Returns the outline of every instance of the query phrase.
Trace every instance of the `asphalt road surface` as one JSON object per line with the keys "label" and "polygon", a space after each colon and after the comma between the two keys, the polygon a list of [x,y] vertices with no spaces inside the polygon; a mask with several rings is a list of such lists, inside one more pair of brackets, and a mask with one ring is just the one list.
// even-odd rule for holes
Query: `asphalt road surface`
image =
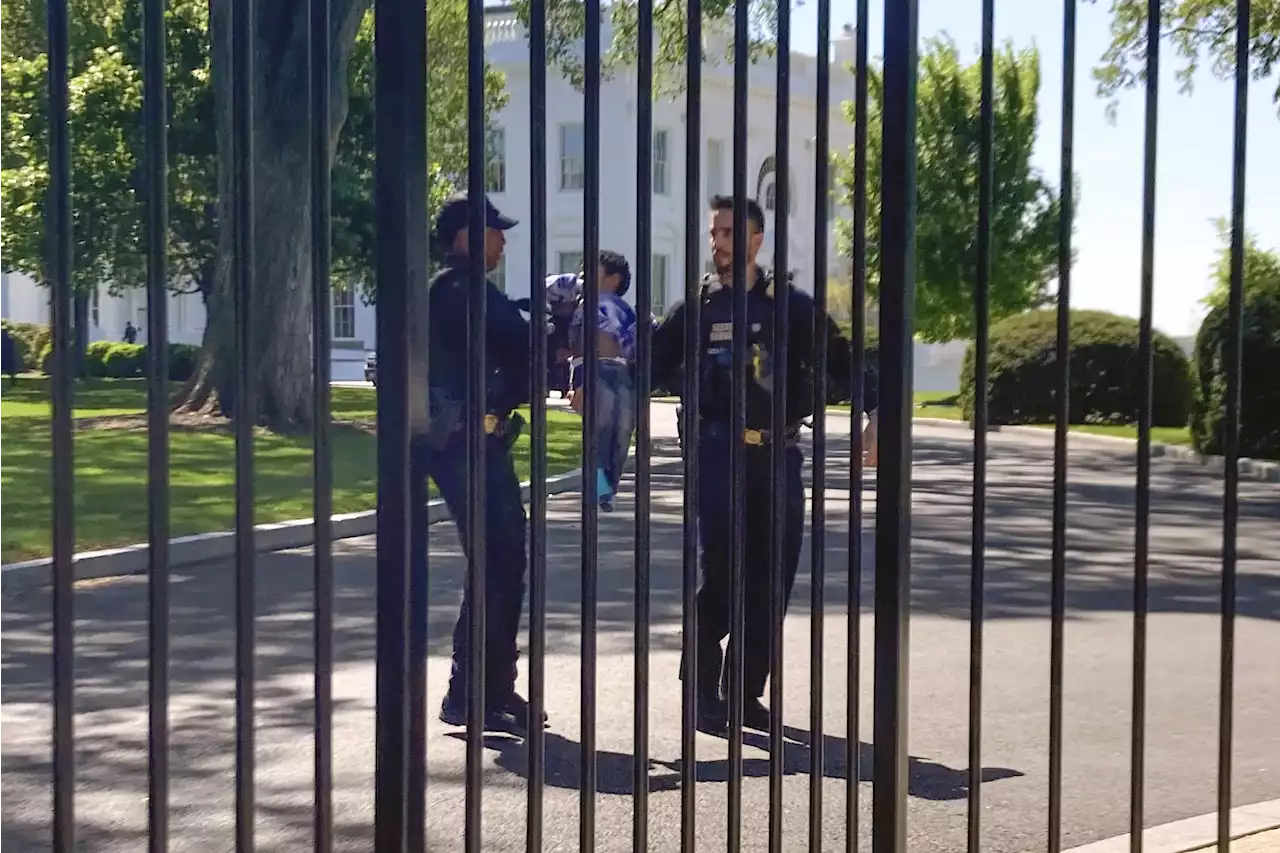
{"label": "asphalt road surface", "polygon": [[[1049,609],[1052,451],[1048,438],[1007,433],[990,436],[982,789],[982,848],[994,852],[1045,849],[1048,806]],[[1063,841],[1067,848],[1128,830],[1134,513],[1133,452],[1081,443],[1071,448],[1065,690]],[[1222,480],[1194,466],[1156,459],[1153,472],[1146,754],[1146,824],[1154,825],[1207,812],[1215,806]],[[966,818],[971,433],[917,425],[915,439],[908,847],[914,853],[963,850]],[[80,583],[76,593],[78,790],[76,819],[83,851],[143,850],[146,830],[147,635],[145,578],[128,577]],[[232,850],[234,819],[234,581],[230,562],[175,569],[172,583],[171,850],[205,853]],[[302,550],[257,558],[256,827],[259,850],[295,851],[311,848],[313,681],[311,558]],[[1241,487],[1235,722],[1235,805],[1280,798],[1280,488],[1247,481]],[[847,779],[856,771],[860,838],[869,839],[874,509],[874,478],[868,475],[863,548],[859,767],[846,762],[848,422],[833,418],[828,486],[821,795],[823,848],[845,849]],[[50,603],[48,589],[6,580],[3,603],[3,842],[16,852],[50,849]],[[600,518],[597,850],[632,849],[634,508],[628,483],[617,512]],[[370,538],[337,543],[334,714],[336,845],[342,851],[371,850],[374,753],[374,541]],[[554,498],[549,514],[547,703],[552,723],[547,735],[544,849],[579,850],[580,497]],[[680,475],[662,472],[653,481],[648,833],[654,851],[679,850]],[[464,818],[464,741],[434,718],[448,679],[450,638],[465,568],[452,524],[433,527],[428,685],[428,849],[461,850]],[[784,850],[806,850],[810,761],[810,556],[806,549],[785,632]],[[484,850],[524,850],[528,780],[524,744],[494,736],[484,756]],[[727,741],[699,735],[696,829],[700,850],[725,849]],[[746,735],[743,848],[766,850],[769,769],[767,737]],[[665,432],[670,409],[655,406],[656,432]]]}

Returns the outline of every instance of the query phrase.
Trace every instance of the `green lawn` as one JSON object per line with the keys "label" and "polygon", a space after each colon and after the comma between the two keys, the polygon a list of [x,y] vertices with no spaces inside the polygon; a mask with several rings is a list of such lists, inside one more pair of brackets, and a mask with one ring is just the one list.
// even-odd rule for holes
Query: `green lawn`
{"label": "green lawn", "polygon": [[[146,539],[147,430],[127,426],[76,430],[75,439],[76,551],[82,551],[142,542]],[[51,528],[49,403],[46,383],[32,380],[5,394],[0,406],[3,506],[0,549],[5,563],[49,555]],[[226,429],[174,426],[171,432],[170,519],[172,536],[231,529],[234,524],[234,439]],[[368,432],[377,400],[372,388],[333,388],[334,419],[354,422],[335,425],[332,434],[335,513],[374,509],[376,484],[376,438]],[[256,519],[259,523],[311,517],[311,436],[285,436],[260,432],[255,439]],[[98,380],[76,387],[75,417],[135,416],[145,411],[145,383],[140,380]],[[548,466],[551,474],[571,470],[579,465],[581,420],[572,413],[548,412]],[[529,439],[526,434],[517,442],[517,468],[522,480],[529,478]]]}

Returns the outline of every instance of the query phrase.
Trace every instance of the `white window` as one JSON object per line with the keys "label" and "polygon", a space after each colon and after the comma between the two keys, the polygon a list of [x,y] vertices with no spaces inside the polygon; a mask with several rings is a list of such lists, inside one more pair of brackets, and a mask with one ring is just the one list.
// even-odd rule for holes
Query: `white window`
{"label": "white window", "polygon": [[668,272],[669,260],[668,255],[654,254],[652,258],[651,291],[651,310],[654,316],[661,317],[665,315],[667,303]]}
{"label": "white window", "polygon": [[724,139],[707,139],[706,169],[705,184],[708,198],[725,193],[724,168]]}
{"label": "white window", "polygon": [[488,279],[496,286],[498,290],[506,292],[506,257],[505,255],[500,258],[497,267],[488,273]]}
{"label": "white window", "polygon": [[101,324],[100,307],[100,287],[95,286],[91,294],[91,326],[95,328],[100,328]]}
{"label": "white window", "polygon": [[652,155],[652,188],[654,193],[660,195],[669,195],[668,150],[669,134],[666,129],[654,131]]}
{"label": "white window", "polygon": [[505,192],[506,165],[505,150],[505,130],[501,128],[492,128],[487,132],[486,151],[486,192],[501,193]]}
{"label": "white window", "polygon": [[346,340],[355,339],[355,288],[347,283],[333,286],[332,297],[333,322],[332,335],[334,339]]}
{"label": "white window", "polygon": [[559,126],[560,166],[560,190],[565,191],[579,191],[583,189],[584,181],[584,165],[585,149],[584,126],[578,122],[573,124],[563,124]]}
{"label": "white window", "polygon": [[582,252],[558,252],[558,259],[557,272],[562,273],[577,273],[582,270],[584,256]]}

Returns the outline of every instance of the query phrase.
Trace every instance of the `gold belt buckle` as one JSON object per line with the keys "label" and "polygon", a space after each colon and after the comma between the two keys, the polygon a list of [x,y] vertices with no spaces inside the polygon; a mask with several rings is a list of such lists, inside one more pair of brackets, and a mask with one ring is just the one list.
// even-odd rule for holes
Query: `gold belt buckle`
{"label": "gold belt buckle", "polygon": [[484,421],[484,430],[486,434],[491,435],[495,433],[499,426],[499,419],[497,415],[491,414],[486,414]]}
{"label": "gold belt buckle", "polygon": [[744,435],[744,443],[749,446],[759,446],[764,444],[764,436],[762,431],[753,429],[746,429]]}

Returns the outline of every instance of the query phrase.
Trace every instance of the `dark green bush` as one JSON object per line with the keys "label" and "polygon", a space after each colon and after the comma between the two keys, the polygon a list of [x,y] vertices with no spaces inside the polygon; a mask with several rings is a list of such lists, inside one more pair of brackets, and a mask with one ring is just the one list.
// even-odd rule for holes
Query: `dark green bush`
{"label": "dark green bush", "polygon": [[[1134,319],[1097,311],[1074,311],[1070,320],[1070,358],[1069,423],[1134,423],[1139,417],[1140,399],[1139,323]],[[1049,423],[1055,419],[1059,369],[1056,356],[1057,314],[1055,308],[1015,315],[992,325],[990,333],[988,403],[991,424]],[[1153,336],[1153,398],[1152,421],[1154,426],[1186,426],[1190,414],[1193,394],[1189,361],[1175,341],[1157,331]],[[974,349],[971,343],[964,358],[961,381],[961,405],[965,419],[972,420],[974,405]]]}
{"label": "dark green bush", "polygon": [[112,343],[106,351],[103,361],[104,376],[111,378],[131,378],[145,375],[146,364],[144,344]]}
{"label": "dark green bush", "polygon": [[169,377],[170,381],[184,382],[190,378],[194,373],[199,361],[200,348],[196,345],[171,343],[169,347],[168,359]]}
{"label": "dark green bush", "polygon": [[46,375],[52,375],[53,363],[53,349],[51,343],[46,343],[40,352],[37,366],[40,372]]}
{"label": "dark green bush", "polygon": [[30,370],[38,368],[42,362],[40,357],[50,342],[50,330],[48,326],[39,324],[0,320],[0,323],[13,339],[17,356],[23,370]]}
{"label": "dark green bush", "polygon": [[[1243,306],[1243,323],[1239,451],[1241,456],[1280,460],[1280,281],[1263,287],[1246,288]],[[1191,425],[1193,446],[1202,453],[1223,454],[1227,373],[1226,344],[1229,326],[1226,306],[1220,305],[1211,309],[1198,332],[1195,349],[1198,389]]]}

